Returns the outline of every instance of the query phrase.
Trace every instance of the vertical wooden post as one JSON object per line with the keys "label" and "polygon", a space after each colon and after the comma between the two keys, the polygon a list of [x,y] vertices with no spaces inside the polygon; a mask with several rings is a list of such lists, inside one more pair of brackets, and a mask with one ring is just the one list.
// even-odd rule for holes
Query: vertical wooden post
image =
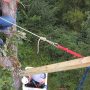
{"label": "vertical wooden post", "polygon": [[[17,55],[17,48],[16,44],[18,43],[14,43],[16,42],[11,39],[15,37],[14,35],[16,31],[16,27],[14,26],[13,26],[9,28],[9,36],[7,33],[7,41],[6,41],[8,53],[9,53],[8,56],[11,56],[16,58],[11,60],[13,60],[12,64],[15,65],[13,64],[18,62]],[[10,2],[8,2],[8,3],[3,0],[1,0],[2,12],[4,16],[12,16],[16,21],[16,15],[17,7],[16,0],[10,0]],[[15,88],[15,90],[20,90],[19,87],[20,89],[20,85],[21,83],[20,78],[18,74],[18,67],[21,67],[19,66],[17,67],[14,67],[14,70],[12,71],[13,81],[14,79],[14,84],[13,84]]]}

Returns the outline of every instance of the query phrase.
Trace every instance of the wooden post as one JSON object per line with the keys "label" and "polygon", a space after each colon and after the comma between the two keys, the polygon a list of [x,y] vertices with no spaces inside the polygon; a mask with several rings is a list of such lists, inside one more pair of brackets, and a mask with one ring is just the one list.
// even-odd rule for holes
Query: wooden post
{"label": "wooden post", "polygon": [[[14,35],[16,31],[16,27],[14,26],[13,26],[9,28],[9,36],[7,33],[7,41],[6,42],[8,54],[6,55],[14,58],[12,59],[8,58],[10,59],[7,58],[7,62],[8,61],[10,60],[11,63],[14,69],[12,72],[12,75],[13,77],[15,90],[21,90],[19,89],[21,82],[20,78],[18,74],[18,70],[19,68],[17,67],[20,67],[20,64],[17,58],[17,42],[16,44],[14,40],[11,39],[16,37]],[[8,3],[3,0],[1,0],[2,11],[3,15],[8,16],[12,16],[15,20],[16,18],[17,7],[16,0],[10,0],[10,2],[8,2]],[[6,60],[6,58],[4,56],[3,59],[5,59],[5,60],[4,61],[6,61]],[[5,63],[3,61],[4,65]],[[17,63],[17,65],[13,65],[16,64]],[[1,58],[0,60],[2,60]]]}
{"label": "wooden post", "polygon": [[54,64],[44,66],[33,68],[29,68],[31,69],[24,70],[20,72],[20,76],[27,76],[40,73],[49,73],[61,71],[65,71],[75,69],[82,68],[90,66],[90,56],[86,57],[73,60],[62,62]]}

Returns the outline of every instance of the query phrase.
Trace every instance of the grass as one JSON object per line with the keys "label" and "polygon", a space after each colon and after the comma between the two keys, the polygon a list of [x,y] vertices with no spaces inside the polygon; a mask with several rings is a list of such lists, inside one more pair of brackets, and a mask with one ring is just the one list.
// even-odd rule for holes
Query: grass
{"label": "grass", "polygon": [[[61,89],[66,90],[76,90],[77,87],[80,79],[81,79],[82,75],[83,75],[84,69],[78,69],[80,70],[75,70],[63,72],[60,72],[49,74],[48,79],[48,90],[63,90]],[[43,51],[39,51],[41,52],[38,54],[36,53],[37,51],[36,47],[26,43],[25,43],[21,45],[19,45],[18,50],[18,56],[19,58],[23,68],[27,67],[28,66],[34,67],[50,64],[56,62],[58,62],[58,59],[57,61],[53,61],[52,58],[54,57],[49,57],[49,55]],[[11,75],[9,71],[0,69],[0,84],[1,82],[0,86],[0,90],[13,90],[12,86],[13,82],[12,84],[12,79]],[[84,84],[83,89],[84,90],[89,90],[90,76],[89,78],[90,73],[89,73],[87,78]]]}

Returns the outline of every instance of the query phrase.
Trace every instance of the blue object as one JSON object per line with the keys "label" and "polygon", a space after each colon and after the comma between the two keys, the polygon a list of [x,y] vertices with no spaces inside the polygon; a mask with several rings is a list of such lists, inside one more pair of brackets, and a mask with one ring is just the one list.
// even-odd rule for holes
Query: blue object
{"label": "blue object", "polygon": [[0,31],[2,31],[3,29],[4,32],[8,30],[6,29],[9,27],[0,27]]}
{"label": "blue object", "polygon": [[82,77],[82,79],[81,79],[78,87],[77,90],[83,90],[83,86],[84,82],[85,81],[87,76],[90,69],[90,67],[87,67]]}
{"label": "blue object", "polygon": [[0,46],[4,45],[4,43],[2,39],[0,37]]}
{"label": "blue object", "polygon": [[[2,16],[0,17],[0,25],[2,29],[4,29],[12,26],[12,25],[15,24],[16,20],[12,17],[11,16]],[[3,20],[4,18],[5,20]],[[7,20],[7,21],[4,21]],[[6,22],[9,21],[9,22]],[[8,23],[11,22],[11,23]],[[14,23],[12,24],[12,23]]]}

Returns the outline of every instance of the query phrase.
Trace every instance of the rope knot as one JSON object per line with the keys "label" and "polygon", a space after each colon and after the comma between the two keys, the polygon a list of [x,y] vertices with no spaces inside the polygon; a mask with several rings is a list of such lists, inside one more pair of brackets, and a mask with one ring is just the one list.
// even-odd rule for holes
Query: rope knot
{"label": "rope knot", "polygon": [[40,40],[45,41],[47,41],[46,37],[39,37],[38,43],[37,46],[37,55],[39,52],[39,48]]}
{"label": "rope knot", "polygon": [[40,37],[39,40],[47,41],[46,37]]}

